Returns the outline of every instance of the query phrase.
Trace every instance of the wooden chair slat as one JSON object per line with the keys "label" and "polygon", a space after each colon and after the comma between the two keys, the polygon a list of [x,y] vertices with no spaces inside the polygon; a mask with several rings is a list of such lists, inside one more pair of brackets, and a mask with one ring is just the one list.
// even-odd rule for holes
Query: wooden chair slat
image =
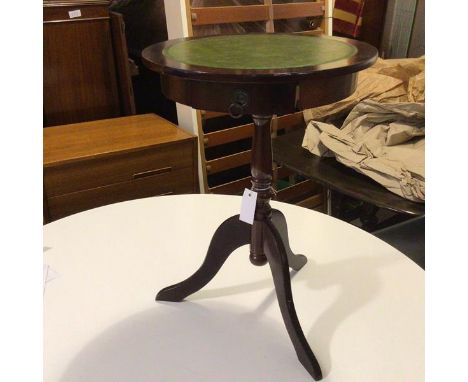
{"label": "wooden chair slat", "polygon": [[230,155],[207,161],[206,162],[206,167],[208,176],[209,175],[221,172],[230,169],[242,166],[243,165],[250,164],[251,154],[251,150],[248,150]]}
{"label": "wooden chair slat", "polygon": [[273,17],[275,20],[282,19],[301,18],[319,16],[324,16],[324,2],[303,2],[301,3],[275,4],[273,6]]}
{"label": "wooden chair slat", "polygon": [[267,21],[269,18],[269,7],[265,5],[248,5],[244,6],[233,6],[211,7],[192,7],[191,10],[192,25],[194,26],[233,23],[251,22],[258,21]]}
{"label": "wooden chair slat", "polygon": [[221,130],[215,132],[209,133],[204,133],[204,142],[205,148],[213,147],[219,145],[228,143],[251,137],[253,133],[254,125],[252,124],[246,124],[248,125],[243,125]]}
{"label": "wooden chair slat", "polygon": [[318,28],[312,30],[308,30],[296,32],[293,33],[303,35],[308,35],[319,36],[324,34],[324,30],[322,28],[318,27]]}
{"label": "wooden chair slat", "polygon": [[217,194],[228,194],[230,195],[235,194],[239,194],[246,188],[250,188],[251,186],[251,176],[243,178],[234,181],[217,186],[210,188],[210,192]]}
{"label": "wooden chair slat", "polygon": [[223,116],[227,116],[228,114],[222,112],[206,111],[201,111],[202,118],[205,120],[219,117]]}

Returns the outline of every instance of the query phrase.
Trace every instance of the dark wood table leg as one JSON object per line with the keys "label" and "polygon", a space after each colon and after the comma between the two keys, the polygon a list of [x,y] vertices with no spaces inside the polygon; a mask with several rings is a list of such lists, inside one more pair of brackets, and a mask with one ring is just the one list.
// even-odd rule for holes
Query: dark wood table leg
{"label": "dark wood table leg", "polygon": [[272,159],[271,136],[271,122],[272,116],[263,116],[253,115],[254,127],[255,125],[252,144],[251,172],[252,180],[252,190],[257,192],[257,199],[254,223],[252,226],[252,237],[250,249],[250,260],[252,264],[259,266],[263,265],[267,263],[267,259],[264,253],[263,242],[263,233],[264,227],[262,223],[266,216],[270,216],[271,212],[269,201],[273,195],[272,190]]}
{"label": "dark wood table leg", "polygon": [[273,224],[277,230],[280,236],[286,252],[288,261],[289,267],[296,271],[300,270],[307,262],[307,257],[301,254],[294,254],[290,247],[286,220],[283,214],[278,210],[272,209],[272,213],[271,220]]}
{"label": "dark wood table leg", "polygon": [[[295,310],[292,293],[289,267],[298,270],[304,266],[307,261],[306,257],[302,255],[295,255],[290,248],[286,220],[282,212],[271,209],[270,202],[272,194],[272,161],[271,132],[270,125],[272,116],[262,116],[254,115],[253,119],[255,128],[252,149],[252,190],[258,193],[254,224],[252,228],[252,236],[250,260],[254,265],[266,263],[263,258],[269,263],[273,278],[278,301],[285,325],[299,360],[316,381],[323,377],[320,367],[303,333]],[[261,252],[257,252],[257,247],[261,247]],[[262,241],[262,246],[257,245]]]}
{"label": "dark wood table leg", "polygon": [[172,301],[176,302],[180,301],[204,287],[217,273],[232,252],[236,249],[242,246],[250,243],[250,225],[239,220],[239,214],[231,217],[222,223],[215,232],[210,244],[204,261],[198,270],[192,276],[181,282],[165,288],[160,291],[156,296],[156,300],[163,301]]}
{"label": "dark wood table leg", "polygon": [[295,255],[290,248],[286,220],[284,216],[280,211],[272,209],[269,203],[272,195],[272,157],[270,124],[272,116],[261,116],[253,115],[255,129],[252,148],[252,190],[257,192],[257,198],[254,222],[252,226],[239,220],[239,215],[231,217],[221,224],[213,236],[205,259],[201,266],[192,276],[181,282],[163,289],[157,295],[156,300],[171,301],[180,301],[205,286],[217,273],[231,253],[240,246],[250,243],[250,261],[255,265],[263,265],[269,263],[275,287],[277,298],[285,325],[300,362],[315,380],[320,380],[322,376],[320,367],[302,331],[295,309],[292,294],[289,267],[297,271],[306,264],[307,258],[302,255]]}
{"label": "dark wood table leg", "polygon": [[319,364],[304,335],[298,319],[293,300],[288,260],[288,255],[281,235],[270,219],[265,221],[264,239],[265,251],[272,274],[279,306],[287,331],[292,342],[299,360],[304,367],[312,376],[316,380],[322,379],[322,373]]}

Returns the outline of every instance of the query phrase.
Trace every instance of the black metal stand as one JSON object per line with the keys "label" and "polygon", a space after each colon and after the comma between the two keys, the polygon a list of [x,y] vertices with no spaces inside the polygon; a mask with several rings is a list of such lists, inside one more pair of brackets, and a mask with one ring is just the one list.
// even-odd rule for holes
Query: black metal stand
{"label": "black metal stand", "polygon": [[255,265],[264,265],[267,261],[270,266],[279,305],[285,325],[300,362],[316,381],[322,379],[322,373],[319,365],[302,331],[294,306],[289,269],[299,270],[306,264],[307,258],[302,255],[296,255],[290,250],[286,219],[280,211],[272,209],[269,203],[271,196],[271,172],[272,164],[270,128],[271,116],[253,116],[255,127],[252,152],[252,190],[258,192],[254,223],[250,225],[239,220],[239,214],[231,217],[222,223],[216,231],[211,241],[205,260],[197,271],[192,276],[181,282],[163,289],[156,295],[156,300],[169,301],[181,301],[188,296],[202,288],[213,278],[233,251],[243,245],[250,244],[250,260]]}

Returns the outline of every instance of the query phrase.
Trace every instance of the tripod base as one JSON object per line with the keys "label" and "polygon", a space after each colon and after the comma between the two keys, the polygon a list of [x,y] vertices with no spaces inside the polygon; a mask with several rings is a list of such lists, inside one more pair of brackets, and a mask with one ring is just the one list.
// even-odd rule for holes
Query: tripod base
{"label": "tripod base", "polygon": [[[279,305],[285,325],[300,362],[315,380],[320,380],[322,376],[320,367],[312,351],[309,346],[301,328],[295,309],[292,294],[289,267],[295,270],[301,269],[308,260],[304,255],[295,255],[290,248],[285,217],[280,211],[272,209],[270,217],[256,222],[256,230],[261,229],[263,236],[263,251],[270,266]],[[178,302],[202,288],[215,276],[231,253],[236,249],[251,242],[251,236],[252,226],[239,220],[239,215],[235,215],[222,223],[215,232],[210,244],[204,261],[200,267],[192,276],[177,284],[162,289],[157,295],[155,300]]]}

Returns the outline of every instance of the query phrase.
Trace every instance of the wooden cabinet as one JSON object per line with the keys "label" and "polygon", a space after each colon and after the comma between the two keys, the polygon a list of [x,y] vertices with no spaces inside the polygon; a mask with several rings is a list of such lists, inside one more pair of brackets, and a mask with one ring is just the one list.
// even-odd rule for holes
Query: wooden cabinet
{"label": "wooden cabinet", "polygon": [[128,63],[128,57],[121,15],[108,12],[109,1],[95,0],[64,0],[60,1],[43,1],[43,37],[44,41],[43,60],[44,72],[43,81],[44,103],[44,126],[48,126],[135,114],[133,95]]}
{"label": "wooden cabinet", "polygon": [[45,197],[44,220],[48,222],[77,212],[112,203],[150,196],[189,193],[198,192],[196,138],[186,133],[168,121],[153,114],[126,117],[44,128],[44,190]]}

